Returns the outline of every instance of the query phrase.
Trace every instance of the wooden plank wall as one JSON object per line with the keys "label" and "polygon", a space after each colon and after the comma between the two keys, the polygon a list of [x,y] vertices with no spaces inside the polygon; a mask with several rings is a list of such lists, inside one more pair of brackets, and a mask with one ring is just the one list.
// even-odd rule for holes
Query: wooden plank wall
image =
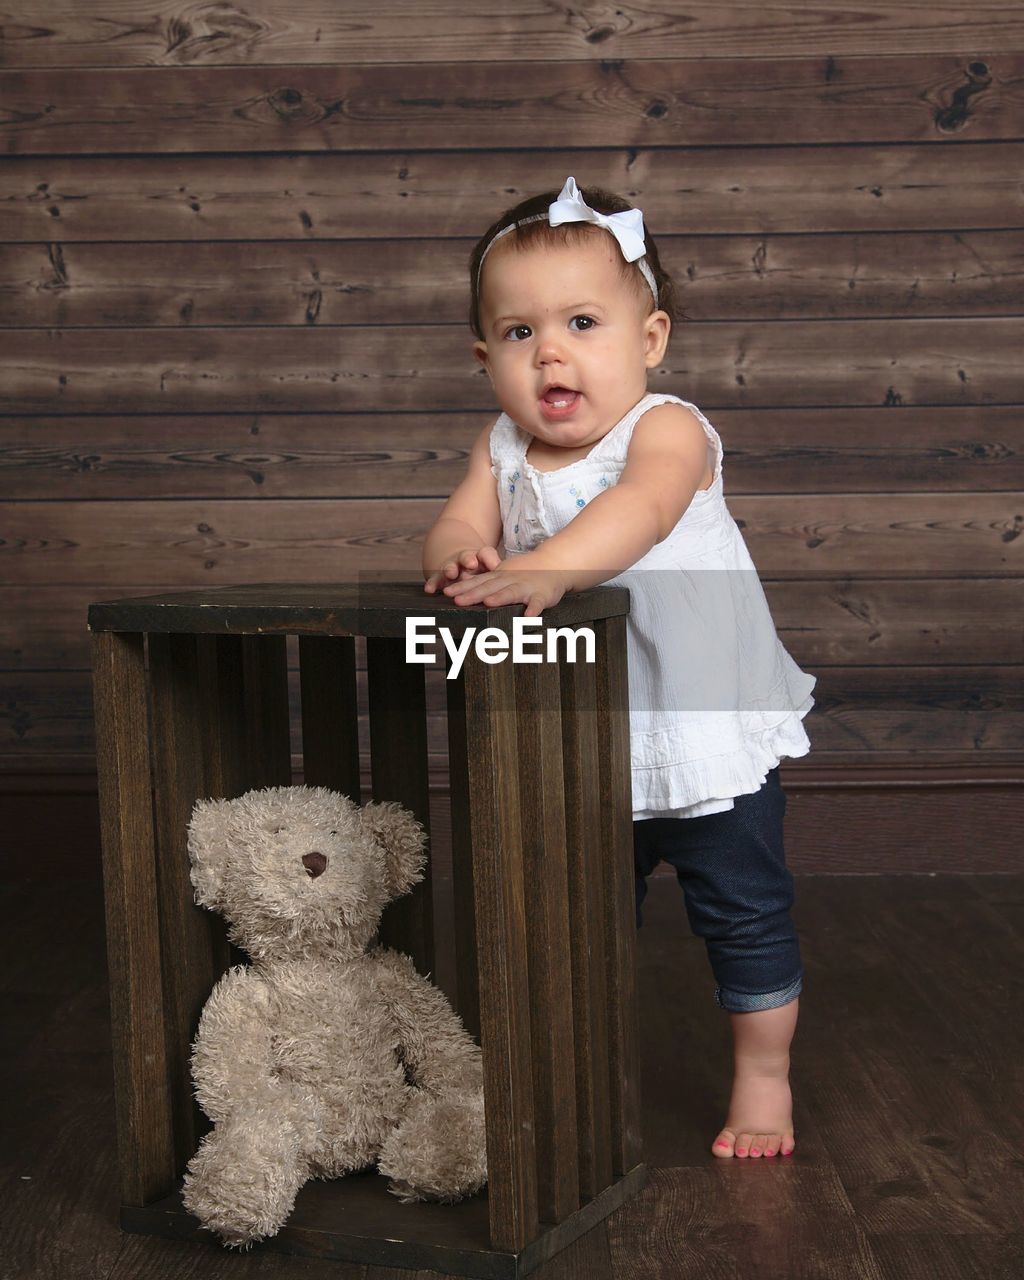
{"label": "wooden plank wall", "polygon": [[[420,538],[463,471],[471,438],[496,411],[487,379],[470,356],[465,263],[474,240],[504,206],[574,176],[621,191],[644,209],[688,313],[650,385],[700,403],[724,436],[726,495],[760,571],[782,638],[799,664],[819,675],[810,757],[783,766],[790,787],[826,788],[821,818],[834,827],[842,788],[904,786],[918,807],[895,806],[913,831],[925,813],[990,814],[986,848],[1001,867],[1024,778],[1024,424],[1021,420],[1024,12],[1018,3],[981,3],[967,12],[916,3],[667,4],[621,7],[518,0],[472,9],[454,0],[185,6],[161,0],[142,11],[100,0],[39,6],[11,0],[0,35],[0,327],[0,752],[7,794],[90,792],[94,744],[85,616],[88,601],[170,588],[257,581],[353,579],[361,569],[417,571]],[[436,777],[443,781],[442,687],[431,690]]]}

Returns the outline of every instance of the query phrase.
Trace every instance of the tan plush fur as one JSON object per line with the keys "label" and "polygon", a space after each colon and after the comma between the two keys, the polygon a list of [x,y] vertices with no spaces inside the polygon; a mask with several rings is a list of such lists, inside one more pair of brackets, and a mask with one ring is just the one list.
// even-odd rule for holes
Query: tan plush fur
{"label": "tan plush fur", "polygon": [[231,967],[216,984],[203,1009],[191,1057],[196,1096],[213,1125],[189,1163],[182,1190],[185,1207],[229,1246],[244,1247],[281,1229],[298,1191],[309,1177],[331,1178],[376,1164],[398,1199],[453,1202],[479,1190],[487,1180],[481,1053],[442,992],[416,970],[409,956],[379,946],[375,937],[383,908],[422,879],[425,834],[421,825],[395,802],[358,805],[325,787],[267,787],[230,800],[199,800],[189,822],[188,845],[197,903],[218,911],[228,922],[230,939],[252,957],[252,965]]}

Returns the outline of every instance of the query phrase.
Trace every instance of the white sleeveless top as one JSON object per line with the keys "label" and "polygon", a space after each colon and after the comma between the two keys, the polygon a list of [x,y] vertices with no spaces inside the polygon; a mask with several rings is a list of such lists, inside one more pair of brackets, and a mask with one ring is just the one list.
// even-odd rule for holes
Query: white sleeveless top
{"label": "white sleeveless top", "polygon": [[588,502],[619,481],[635,424],[646,410],[662,403],[684,404],[699,420],[707,436],[714,476],[709,490],[698,490],[672,532],[628,569],[600,585],[628,587],[631,601],[627,624],[633,819],[698,816],[732,809],[734,797],[756,792],[780,758],[805,756],[811,746],[802,721],[814,703],[815,677],[801,670],[779,640],[757,572],[742,535],[725,502],[722,475],[723,448],[718,433],[697,406],[670,394],[646,394],[583,458],[551,472],[537,471],[525,456],[533,437],[502,412],[489,434],[492,471],[497,480],[506,556],[528,552],[564,528]]}

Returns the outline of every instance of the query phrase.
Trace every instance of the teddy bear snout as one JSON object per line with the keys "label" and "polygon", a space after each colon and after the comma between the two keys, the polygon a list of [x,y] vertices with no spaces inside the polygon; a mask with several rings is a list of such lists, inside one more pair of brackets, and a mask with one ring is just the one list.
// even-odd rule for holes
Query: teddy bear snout
{"label": "teddy bear snout", "polygon": [[312,851],[303,856],[301,860],[308,874],[312,878],[316,878],[322,874],[326,869],[328,862],[327,857],[318,851]]}

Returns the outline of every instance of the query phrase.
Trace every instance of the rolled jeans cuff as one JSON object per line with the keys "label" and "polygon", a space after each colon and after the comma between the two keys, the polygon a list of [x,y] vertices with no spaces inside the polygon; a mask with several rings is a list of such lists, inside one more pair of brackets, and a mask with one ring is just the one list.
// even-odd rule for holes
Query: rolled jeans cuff
{"label": "rolled jeans cuff", "polygon": [[803,973],[786,987],[773,992],[763,993],[747,993],[730,991],[717,986],[715,990],[715,999],[720,1008],[733,1012],[745,1012],[760,1011],[779,1007],[792,1001],[801,993],[803,984]]}

